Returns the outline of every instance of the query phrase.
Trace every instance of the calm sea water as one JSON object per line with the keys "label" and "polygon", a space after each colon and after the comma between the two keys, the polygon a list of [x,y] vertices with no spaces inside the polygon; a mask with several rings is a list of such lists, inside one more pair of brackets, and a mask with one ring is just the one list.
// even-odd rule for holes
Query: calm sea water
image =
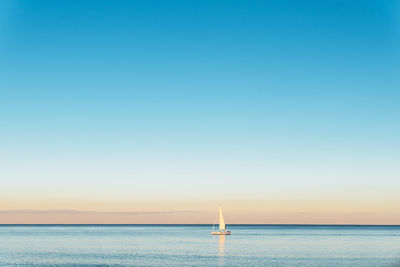
{"label": "calm sea water", "polygon": [[254,226],[236,225],[230,226],[232,236],[210,236],[211,227],[203,225],[108,225],[42,226],[18,226],[2,225],[0,229],[0,266],[31,266],[35,265],[54,266],[78,266],[82,265],[111,266],[400,266],[400,226],[302,226],[270,225]]}

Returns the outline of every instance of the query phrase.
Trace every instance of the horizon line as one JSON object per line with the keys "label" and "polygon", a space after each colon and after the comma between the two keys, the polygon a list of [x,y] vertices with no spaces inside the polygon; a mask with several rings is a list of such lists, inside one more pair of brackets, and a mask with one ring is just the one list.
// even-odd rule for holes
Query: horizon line
{"label": "horizon line", "polygon": [[[78,224],[70,223],[72,224],[65,223],[67,224],[48,224],[44,223],[32,224],[4,224],[0,223],[0,226],[175,226],[173,225],[180,226],[211,226],[214,224],[201,224],[203,223],[195,224],[178,224],[174,223],[152,224],[143,223],[141,224],[116,224],[112,223],[108,224],[106,223],[92,224],[88,224],[82,223]],[[399,226],[400,228],[400,224],[226,224],[233,226]]]}

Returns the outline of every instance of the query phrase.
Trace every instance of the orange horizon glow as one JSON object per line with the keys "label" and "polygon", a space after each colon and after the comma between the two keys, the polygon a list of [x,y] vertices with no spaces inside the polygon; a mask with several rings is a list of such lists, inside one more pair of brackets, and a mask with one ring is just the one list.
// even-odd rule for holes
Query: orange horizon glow
{"label": "orange horizon glow", "polygon": [[[215,212],[187,211],[173,211],[159,212],[155,211],[145,212],[108,212],[86,211],[62,210],[31,211],[29,210],[7,210],[5,211],[0,211],[0,224],[212,224],[216,222],[215,217]],[[297,212],[298,213],[280,212],[267,212],[260,214],[256,214],[248,212],[232,212],[225,214],[228,224],[322,224],[331,225],[335,224],[354,225],[399,225],[400,217],[400,213],[373,213],[361,212],[347,213],[343,212],[339,213]]]}
{"label": "orange horizon glow", "polygon": [[99,201],[84,201],[80,200],[70,201],[60,199],[49,202],[44,199],[13,201],[2,199],[0,206],[0,224],[212,224],[216,222],[218,211],[218,205],[222,205],[227,224],[366,224],[396,225],[400,223],[400,214],[395,199],[367,200],[347,199],[337,200],[326,197],[318,200],[311,197],[307,199],[258,199],[226,200],[222,203],[216,199],[205,201],[194,200],[188,201],[172,201],[140,203],[132,201],[124,203],[107,203]]}

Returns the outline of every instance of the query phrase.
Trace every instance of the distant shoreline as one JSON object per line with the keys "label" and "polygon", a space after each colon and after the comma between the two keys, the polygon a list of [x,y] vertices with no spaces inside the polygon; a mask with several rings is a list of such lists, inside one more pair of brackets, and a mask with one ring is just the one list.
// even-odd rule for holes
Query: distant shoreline
{"label": "distant shoreline", "polygon": [[[7,226],[211,226],[214,224],[1,224],[0,222],[0,227]],[[400,223],[399,225],[373,224],[229,224],[229,226],[287,226],[293,226],[291,227],[299,226],[303,226],[326,227],[333,227],[331,226],[338,227],[381,227],[379,226],[388,227],[400,227]]]}

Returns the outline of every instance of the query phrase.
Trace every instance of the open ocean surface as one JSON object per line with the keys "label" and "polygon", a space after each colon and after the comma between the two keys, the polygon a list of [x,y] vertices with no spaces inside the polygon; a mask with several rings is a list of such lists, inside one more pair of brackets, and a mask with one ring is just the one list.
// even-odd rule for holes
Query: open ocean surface
{"label": "open ocean surface", "polygon": [[227,237],[210,235],[211,226],[205,225],[42,225],[26,225],[22,226],[0,225],[0,266],[35,266],[39,265],[50,266],[136,266],[400,266],[400,226],[350,226],[278,225],[228,225],[233,234]]}

